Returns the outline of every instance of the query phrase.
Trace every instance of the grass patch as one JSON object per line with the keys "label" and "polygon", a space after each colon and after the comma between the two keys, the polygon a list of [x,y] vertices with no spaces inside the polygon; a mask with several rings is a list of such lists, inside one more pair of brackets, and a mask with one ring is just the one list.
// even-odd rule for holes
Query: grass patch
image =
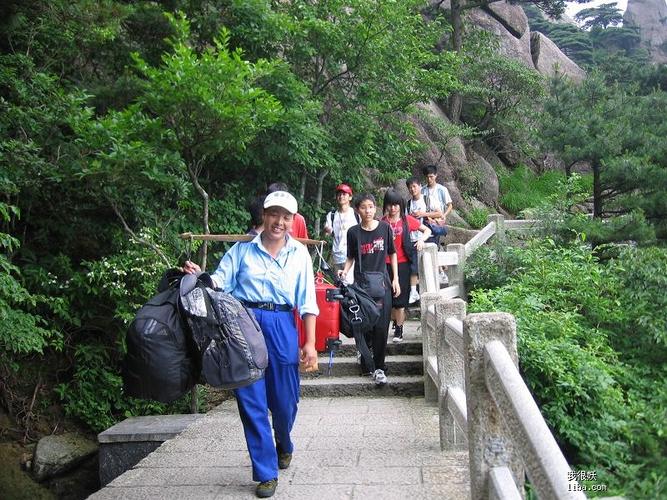
{"label": "grass patch", "polygon": [[500,204],[511,213],[515,215],[519,214],[521,211],[539,206],[545,199],[554,194],[560,189],[562,183],[565,179],[564,173],[554,170],[549,171],[541,175],[537,175],[524,165],[520,165],[515,169],[507,174],[499,176],[500,188]]}

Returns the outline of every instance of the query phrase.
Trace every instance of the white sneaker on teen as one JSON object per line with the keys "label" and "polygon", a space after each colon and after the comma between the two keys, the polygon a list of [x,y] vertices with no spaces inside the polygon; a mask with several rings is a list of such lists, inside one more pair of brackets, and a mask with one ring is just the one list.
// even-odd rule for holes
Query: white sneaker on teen
{"label": "white sneaker on teen", "polygon": [[383,370],[377,368],[373,374],[373,378],[376,385],[385,385],[387,382],[387,378]]}
{"label": "white sneaker on teen", "polygon": [[418,301],[419,301],[420,297],[419,293],[415,290],[411,290],[409,297],[409,304],[412,304]]}

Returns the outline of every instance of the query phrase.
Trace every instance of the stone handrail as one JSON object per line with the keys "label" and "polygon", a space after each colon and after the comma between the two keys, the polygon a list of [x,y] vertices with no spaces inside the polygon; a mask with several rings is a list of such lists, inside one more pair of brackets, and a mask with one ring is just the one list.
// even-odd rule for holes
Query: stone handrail
{"label": "stone handrail", "polygon": [[[465,245],[449,244],[444,252],[438,252],[435,244],[426,244],[419,260],[421,299],[425,395],[427,400],[438,402],[440,419],[440,445],[443,450],[469,450],[471,493],[474,499],[490,498],[521,499],[525,474],[529,478],[539,498],[556,499],[576,499],[585,498],[570,469],[517,368],[516,331],[513,315],[503,313],[466,314],[464,278],[465,259],[493,236],[504,239],[505,230],[535,228],[538,221],[505,221],[501,215],[489,216],[489,224]],[[440,290],[437,277],[440,265],[448,265],[449,286]]]}

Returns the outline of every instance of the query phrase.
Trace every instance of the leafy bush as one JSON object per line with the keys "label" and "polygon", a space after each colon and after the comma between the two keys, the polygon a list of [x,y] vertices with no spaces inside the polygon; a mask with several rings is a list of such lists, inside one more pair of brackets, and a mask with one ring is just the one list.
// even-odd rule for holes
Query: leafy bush
{"label": "leafy bush", "polygon": [[479,229],[483,228],[487,223],[487,218],[490,213],[488,209],[479,207],[480,208],[474,208],[469,211],[466,216],[466,219],[472,228]]}
{"label": "leafy bush", "polygon": [[487,266],[485,259],[470,262],[485,270],[474,272],[491,282],[505,283],[495,289],[473,289],[469,312],[506,311],[516,316],[521,372],[570,463],[579,470],[597,470],[599,482],[610,487],[606,493],[623,492],[629,497],[659,497],[665,494],[667,443],[666,367],[664,294],[666,254],[664,250],[627,248],[608,266],[601,265],[592,250],[580,242],[565,246],[547,240],[531,242],[518,251],[520,265],[515,267],[493,255]]}
{"label": "leafy bush", "polygon": [[[56,331],[45,328],[45,324],[42,318],[34,312],[38,305],[47,302],[46,297],[31,293],[21,284],[22,276],[19,268],[12,264],[9,253],[18,249],[19,241],[8,233],[0,232],[0,287],[0,367],[4,370],[7,366],[16,367],[11,361],[11,355],[21,355],[35,353],[43,353],[45,349],[57,335]],[[0,202],[0,222],[8,222],[12,217],[16,217],[20,214],[16,207]]]}
{"label": "leafy bush", "polygon": [[540,206],[546,198],[558,192],[560,183],[565,177],[562,172],[554,170],[550,170],[539,176],[524,165],[521,165],[508,174],[499,176],[500,188],[500,204],[506,209],[514,214],[518,214],[524,210]]}
{"label": "leafy bush", "polygon": [[478,289],[491,289],[505,285],[511,278],[523,270],[524,261],[522,249],[516,246],[517,242],[513,240],[502,242],[492,238],[491,242],[478,248],[466,261],[466,289],[472,291]]}

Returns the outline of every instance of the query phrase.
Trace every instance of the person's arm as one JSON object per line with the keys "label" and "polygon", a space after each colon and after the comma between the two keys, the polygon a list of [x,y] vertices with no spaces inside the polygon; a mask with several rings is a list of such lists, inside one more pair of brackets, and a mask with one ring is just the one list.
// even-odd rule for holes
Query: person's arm
{"label": "person's arm", "polygon": [[[338,278],[345,278],[350,270],[354,264],[357,253],[357,242],[355,234],[353,230],[348,230],[346,235],[347,247],[347,258],[343,270],[338,270]],[[361,260],[361,254],[357,257]]]}
{"label": "person's arm", "polygon": [[430,228],[424,224],[420,224],[418,230],[422,233],[419,238],[415,243],[415,248],[419,251],[423,251],[424,242],[431,236],[432,232]]}
{"label": "person's arm", "polygon": [[398,273],[398,268],[397,255],[394,251],[394,253],[390,255],[390,259],[393,277],[392,282],[393,297],[397,297],[401,294]]}
{"label": "person's arm", "polygon": [[[216,288],[221,289],[228,293],[236,287],[236,273],[243,258],[239,256],[239,252],[243,253],[247,250],[247,246],[240,246],[250,244],[237,242],[226,252],[220,261],[216,269],[210,276]],[[199,265],[189,260],[184,263],[182,268],[184,272],[191,274],[198,273],[202,271]]]}
{"label": "person's arm", "polygon": [[329,211],[325,216],[324,232],[330,236],[333,232],[333,215]]}
{"label": "person's arm", "polygon": [[303,314],[302,319],[306,338],[300,354],[300,363],[303,371],[309,371],[317,368],[317,352],[315,347],[316,335],[316,316],[312,314]]}
{"label": "person's arm", "polygon": [[442,186],[440,191],[442,196],[442,201],[441,203],[442,207],[446,207],[446,209],[442,216],[445,221],[448,214],[452,211],[453,207],[452,200],[448,190],[446,187]]}
{"label": "person's arm", "polygon": [[445,221],[446,221],[447,215],[451,212],[453,208],[453,204],[450,202],[447,204],[447,208],[445,212],[442,216]]}
{"label": "person's arm", "polygon": [[345,262],[344,269],[338,271],[338,277],[341,278],[345,278],[352,267],[355,261],[352,257],[348,257]]}

